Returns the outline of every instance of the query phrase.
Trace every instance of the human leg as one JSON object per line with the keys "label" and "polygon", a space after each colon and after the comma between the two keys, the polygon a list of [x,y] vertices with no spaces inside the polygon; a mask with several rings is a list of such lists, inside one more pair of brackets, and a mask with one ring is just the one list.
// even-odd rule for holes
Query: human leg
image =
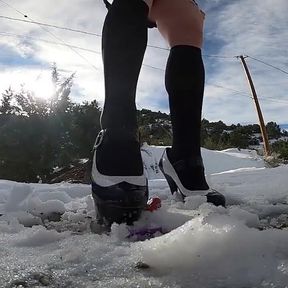
{"label": "human leg", "polygon": [[180,172],[183,185],[190,190],[205,190],[209,189],[208,185],[205,179],[204,169],[201,154],[200,143],[201,145],[201,118],[204,84],[204,66],[202,61],[200,48],[194,46],[184,45],[179,45],[171,48],[169,57],[167,62],[165,78],[165,83],[169,98],[170,114],[173,134],[172,143],[172,149],[167,152],[174,163],[178,163],[179,170],[178,175]]}
{"label": "human leg", "polygon": [[[155,21],[160,32],[167,41],[171,48],[166,67],[165,81],[166,89],[168,93],[173,134],[172,149],[166,149],[164,154],[160,163],[162,170],[168,180],[172,193],[178,188],[184,196],[193,195],[196,190],[200,191],[207,191],[209,187],[205,179],[204,168],[200,149],[201,121],[202,105],[203,101],[205,72],[201,52],[203,37],[203,28],[205,15],[194,1],[188,0],[156,0],[151,9],[150,17]],[[217,201],[213,198],[214,204],[225,205],[225,201]],[[207,201],[212,202],[210,196]]]}
{"label": "human leg", "polygon": [[137,130],[136,115],[135,98],[137,82],[147,43],[147,27],[146,27],[148,11],[148,5],[142,0],[115,0],[109,10],[104,23],[102,37],[102,50],[104,69],[105,93],[105,101],[101,119],[101,124],[103,129],[111,129],[115,130],[122,129],[133,131]]}
{"label": "human leg", "polygon": [[135,98],[137,82],[147,43],[147,17],[152,0],[114,0],[105,19],[102,36],[102,49],[104,69],[105,91],[105,101],[101,119],[102,130],[96,142],[92,170],[92,190],[98,214],[108,223],[117,222],[125,222],[130,223],[138,219],[147,201],[148,193],[147,181],[144,175],[139,143],[137,137],[137,124]]}
{"label": "human leg", "polygon": [[170,111],[173,130],[173,143],[172,145],[175,157],[180,159],[191,156],[197,158],[200,154],[200,135],[201,117],[204,88],[204,83],[205,73],[202,59],[201,50],[203,35],[203,30],[204,14],[194,2],[190,0],[156,0],[152,7],[150,15],[157,23],[157,26],[160,32],[167,41],[171,47],[170,54],[167,62],[165,80],[166,89],[169,96]]}

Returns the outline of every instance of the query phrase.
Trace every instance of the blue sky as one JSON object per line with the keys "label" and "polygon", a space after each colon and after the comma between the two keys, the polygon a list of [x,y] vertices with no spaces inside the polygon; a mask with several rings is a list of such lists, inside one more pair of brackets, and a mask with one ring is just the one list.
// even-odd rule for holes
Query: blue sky
{"label": "blue sky", "polygon": [[[288,52],[287,48],[288,38],[288,0],[198,0],[200,7],[206,12],[205,33],[205,41],[203,52],[206,71],[206,83],[203,116],[210,121],[222,120],[227,123],[257,123],[257,117],[243,70],[239,60],[233,56],[246,55],[253,57],[246,59],[252,75],[266,122],[288,123]],[[1,16],[37,21],[101,34],[102,26],[107,11],[101,0],[40,0],[5,0],[11,7],[0,1],[0,78],[0,93],[10,86],[17,91],[22,83],[43,97],[49,97],[50,66],[54,61],[65,76],[77,71],[72,94],[73,100],[79,102],[97,100],[102,104],[104,99],[103,70],[101,59],[101,38],[94,35],[88,35],[52,28],[43,29],[38,25],[1,18]],[[164,72],[168,51],[148,47],[146,53],[138,84],[137,99],[137,107],[168,112],[168,99],[164,86]],[[156,29],[149,30],[149,45],[168,48]],[[68,48],[64,43],[95,51],[90,52],[75,48]],[[283,70],[279,71],[256,60],[263,61]],[[24,17],[22,13],[29,17]]]}

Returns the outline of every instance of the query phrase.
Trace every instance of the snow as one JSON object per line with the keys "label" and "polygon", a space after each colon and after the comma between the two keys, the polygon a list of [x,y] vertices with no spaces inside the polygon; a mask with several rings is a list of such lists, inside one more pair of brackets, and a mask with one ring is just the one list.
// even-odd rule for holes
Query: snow
{"label": "snow", "polygon": [[[264,159],[260,157],[255,150],[250,150],[244,149],[240,150],[235,148],[225,150],[221,151],[213,151],[205,149],[202,149],[202,154],[207,174],[219,173],[220,172],[242,168],[258,168],[265,167]],[[163,152],[163,148],[160,148],[156,146],[151,146],[149,147],[144,145],[142,148],[142,153],[145,165],[147,169],[148,177],[150,179],[162,177],[161,173],[155,175],[155,163],[158,163],[161,156]]]}
{"label": "snow", "polygon": [[[111,235],[93,233],[95,214],[89,185],[63,183],[55,184],[31,184],[0,180],[0,287],[122,287],[167,287],[176,288],[183,287],[208,288],[212,287],[239,288],[265,287],[288,288],[288,166],[284,165],[274,168],[266,168],[264,160],[251,150],[230,149],[223,151],[202,150],[209,185],[224,194],[227,200],[227,208],[211,206],[200,196],[189,196],[185,203],[179,202],[176,197],[172,197],[157,164],[164,148],[146,145],[142,149],[142,153],[151,196],[156,195],[162,199],[162,208],[152,213],[144,211],[142,219],[134,226],[161,227],[166,234],[141,242],[134,242],[127,239],[128,229],[126,225],[113,225]],[[148,264],[148,269],[135,268],[138,261]]]}

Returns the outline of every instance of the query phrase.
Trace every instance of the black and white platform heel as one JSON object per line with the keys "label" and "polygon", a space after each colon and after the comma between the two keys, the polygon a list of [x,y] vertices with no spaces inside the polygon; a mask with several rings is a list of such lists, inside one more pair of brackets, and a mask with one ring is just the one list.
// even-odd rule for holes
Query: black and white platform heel
{"label": "black and white platform heel", "polygon": [[[127,175],[106,175],[99,170],[97,163],[99,163],[97,158],[101,152],[101,147],[107,136],[105,130],[102,130],[97,137],[94,148],[94,151],[91,177],[92,183],[92,195],[94,199],[98,222],[101,224],[110,225],[114,222],[131,224],[139,219],[143,210],[145,209],[148,198],[148,183],[142,168],[142,174],[140,173],[131,176]],[[123,171],[126,165],[123,162]],[[117,146],[115,148],[117,151]]]}
{"label": "black and white platform heel", "polygon": [[[225,207],[226,203],[225,197],[220,193],[216,190],[210,189],[206,182],[204,172],[204,168],[203,163],[201,158],[192,161],[188,160],[179,160],[172,164],[168,156],[170,148],[166,148],[164,151],[159,163],[159,167],[166,179],[168,183],[171,193],[179,192],[182,197],[184,202],[185,197],[193,196],[198,195],[202,196],[206,196],[208,202],[213,204],[216,206],[221,206]],[[186,181],[186,185],[191,181],[190,187],[184,187],[184,180]],[[190,180],[188,175],[190,171],[200,175],[190,175]],[[181,176],[186,178],[181,181]],[[197,183],[195,182],[200,181]]]}

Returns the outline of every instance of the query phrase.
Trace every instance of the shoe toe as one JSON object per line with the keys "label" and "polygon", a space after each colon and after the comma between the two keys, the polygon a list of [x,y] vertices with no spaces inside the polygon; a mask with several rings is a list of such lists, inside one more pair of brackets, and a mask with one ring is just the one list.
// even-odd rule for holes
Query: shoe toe
{"label": "shoe toe", "polygon": [[209,203],[211,203],[215,205],[216,206],[221,206],[226,207],[226,200],[224,196],[224,195],[219,192],[215,190],[212,190],[206,194],[208,204]]}

